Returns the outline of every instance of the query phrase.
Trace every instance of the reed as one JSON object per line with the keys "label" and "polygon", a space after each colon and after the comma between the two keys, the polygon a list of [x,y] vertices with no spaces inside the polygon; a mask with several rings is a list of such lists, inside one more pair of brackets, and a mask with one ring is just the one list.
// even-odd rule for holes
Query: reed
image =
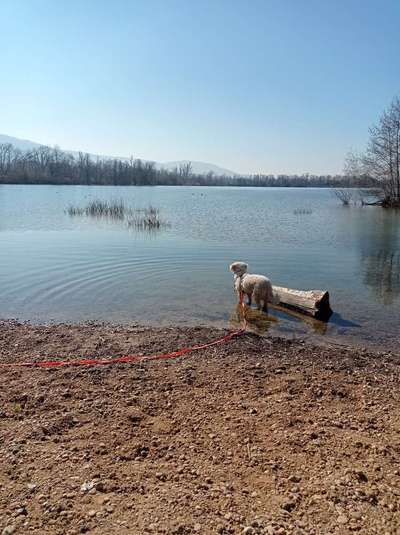
{"label": "reed", "polygon": [[312,210],[310,209],[302,208],[298,208],[300,209],[296,209],[292,212],[296,215],[308,215],[312,214]]}
{"label": "reed", "polygon": [[151,205],[149,207],[142,209],[136,210],[136,212],[132,215],[128,221],[128,226],[134,228],[141,230],[155,230],[163,228],[169,226],[167,222],[161,218],[160,211],[159,209]]}
{"label": "reed", "polygon": [[109,218],[122,220],[128,215],[132,213],[131,208],[127,207],[122,199],[118,200],[104,201],[96,199],[97,200],[90,201],[85,207],[81,207],[73,205],[67,206],[66,213],[71,216],[84,216],[102,218]]}

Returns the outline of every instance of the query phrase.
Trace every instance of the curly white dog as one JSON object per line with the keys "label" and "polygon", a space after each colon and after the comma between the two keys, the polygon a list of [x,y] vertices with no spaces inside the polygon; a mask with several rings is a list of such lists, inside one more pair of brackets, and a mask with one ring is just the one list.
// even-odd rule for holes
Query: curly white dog
{"label": "curly white dog", "polygon": [[262,275],[252,274],[247,273],[248,265],[243,262],[234,262],[229,267],[230,271],[234,274],[234,287],[239,297],[241,291],[248,296],[248,305],[251,306],[253,297],[259,311],[262,310],[268,313],[268,302],[274,302],[274,299],[272,287],[270,280],[266,277]]}

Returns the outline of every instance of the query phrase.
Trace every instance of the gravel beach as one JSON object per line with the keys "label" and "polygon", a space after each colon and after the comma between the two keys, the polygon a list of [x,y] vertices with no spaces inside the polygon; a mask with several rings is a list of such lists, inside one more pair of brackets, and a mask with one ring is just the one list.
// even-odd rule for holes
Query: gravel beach
{"label": "gravel beach", "polygon": [[[400,356],[393,353],[331,346],[319,347],[304,343],[247,334],[224,345],[216,346],[174,360],[92,367],[38,368],[5,368],[1,369],[0,444],[0,534],[69,534],[216,533],[223,534],[400,534],[400,405],[399,384]],[[106,358],[134,353],[148,355],[170,351],[222,337],[227,331],[199,328],[152,328],[103,324],[73,325],[38,325],[0,322],[0,362],[90,357]]]}

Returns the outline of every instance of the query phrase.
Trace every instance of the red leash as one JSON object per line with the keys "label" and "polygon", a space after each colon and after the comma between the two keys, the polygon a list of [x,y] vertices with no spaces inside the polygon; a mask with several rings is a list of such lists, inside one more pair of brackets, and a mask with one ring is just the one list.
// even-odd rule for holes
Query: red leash
{"label": "red leash", "polygon": [[35,361],[16,363],[0,363],[0,368],[32,367],[49,368],[53,367],[82,366],[107,365],[120,363],[141,362],[165,359],[174,359],[184,355],[216,345],[222,344],[242,335],[246,332],[247,324],[245,312],[245,307],[243,297],[243,291],[240,289],[239,293],[240,303],[243,319],[243,328],[232,332],[221,338],[208,343],[184,348],[174,352],[156,355],[145,356],[139,355],[130,355],[106,359],[96,359],[90,358],[62,360]]}
{"label": "red leash", "polygon": [[92,359],[94,358],[82,359],[63,360],[36,361],[17,363],[0,363],[0,368],[31,367],[36,367],[47,368],[54,367],[77,366],[107,365],[112,364],[134,362],[140,362],[164,359],[174,359],[192,352],[204,349],[216,345],[220,345],[244,334],[246,329],[241,329],[228,334],[221,338],[208,343],[184,348],[174,352],[156,355],[147,356],[137,355],[131,355],[107,359]]}

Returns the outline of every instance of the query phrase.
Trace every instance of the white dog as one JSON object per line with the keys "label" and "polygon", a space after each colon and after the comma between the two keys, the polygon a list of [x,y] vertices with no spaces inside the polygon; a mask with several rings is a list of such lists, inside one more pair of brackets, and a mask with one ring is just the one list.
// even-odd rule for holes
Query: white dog
{"label": "white dog", "polygon": [[235,262],[230,265],[229,269],[234,275],[234,287],[239,296],[242,291],[248,298],[248,305],[251,305],[253,297],[259,310],[268,311],[268,302],[274,302],[274,299],[272,287],[270,280],[266,277],[262,275],[252,274],[247,273],[248,264],[242,262]]}

